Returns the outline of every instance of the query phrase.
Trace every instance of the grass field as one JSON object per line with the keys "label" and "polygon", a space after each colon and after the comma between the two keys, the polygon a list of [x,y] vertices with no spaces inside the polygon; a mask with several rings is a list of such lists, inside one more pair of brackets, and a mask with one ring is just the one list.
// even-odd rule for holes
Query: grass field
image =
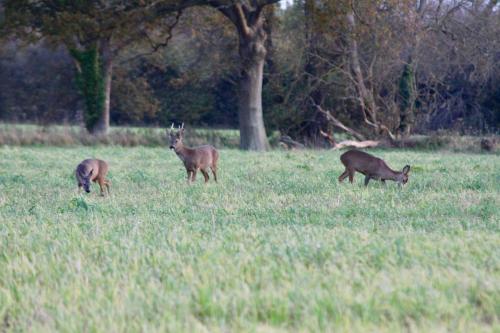
{"label": "grass field", "polygon": [[[40,147],[0,147],[0,332],[18,331],[47,332],[197,332],[210,331],[279,332],[283,331],[378,332],[500,332],[500,155],[492,155],[412,152],[408,151],[374,151],[396,169],[411,163],[412,171],[408,185],[401,190],[391,181],[386,188],[374,181],[365,189],[359,174],[355,184],[338,184],[337,177],[343,170],[339,161],[340,152],[325,151],[275,152],[260,154],[228,150],[221,151],[220,183],[204,185],[200,174],[195,185],[188,187],[185,182],[185,171],[174,153],[163,148],[125,148],[112,146],[68,148]],[[101,198],[95,185],[91,194],[77,194],[73,171],[77,163],[91,155],[110,161],[111,197]]]}

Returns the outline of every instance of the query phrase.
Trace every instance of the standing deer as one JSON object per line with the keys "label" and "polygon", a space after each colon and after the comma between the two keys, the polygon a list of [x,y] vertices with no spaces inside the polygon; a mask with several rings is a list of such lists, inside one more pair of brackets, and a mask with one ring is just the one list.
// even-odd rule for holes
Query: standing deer
{"label": "standing deer", "polygon": [[97,159],[86,159],[80,163],[77,167],[75,171],[76,178],[78,183],[78,189],[84,188],[85,192],[90,193],[90,181],[97,182],[100,187],[101,195],[104,196],[104,187],[105,185],[109,196],[110,181],[105,179],[108,171],[108,165],[105,161]]}
{"label": "standing deer", "polygon": [[340,156],[340,159],[346,169],[339,177],[339,182],[342,182],[348,175],[350,183],[353,183],[354,175],[356,171],[365,175],[365,179],[364,183],[366,187],[371,179],[380,180],[385,184],[385,180],[392,180],[397,182],[400,186],[406,184],[409,178],[408,174],[410,170],[410,165],[405,166],[402,171],[394,171],[381,159],[364,152],[356,150],[350,150]]}
{"label": "standing deer", "polygon": [[187,172],[187,179],[188,185],[195,180],[198,169],[203,175],[206,183],[208,182],[209,178],[208,170],[211,169],[216,183],[217,181],[217,163],[219,156],[218,152],[212,145],[205,145],[193,148],[189,148],[183,145],[184,124],[174,133],[173,123],[169,131],[166,131],[170,138],[170,149],[173,149],[182,162],[183,162]]}

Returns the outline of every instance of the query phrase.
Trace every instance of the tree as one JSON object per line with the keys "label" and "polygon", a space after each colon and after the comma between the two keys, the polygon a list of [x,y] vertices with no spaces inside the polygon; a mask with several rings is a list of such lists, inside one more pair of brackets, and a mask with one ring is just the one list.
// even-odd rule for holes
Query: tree
{"label": "tree", "polygon": [[[357,32],[357,21],[354,9],[350,9],[346,14],[346,18],[348,29],[347,37],[348,51],[350,63],[350,77],[353,82],[358,95],[358,100],[364,122],[375,130],[378,135],[383,134],[393,140],[394,136],[388,127],[378,117],[379,110],[373,90],[368,87],[366,83],[367,79],[361,65],[361,62],[358,47]],[[372,68],[368,68],[368,78],[373,78]]]}
{"label": "tree", "polygon": [[88,131],[97,135],[106,135],[109,129],[110,113],[111,85],[114,61],[118,53],[128,45],[142,39],[150,40],[148,31],[152,29],[161,29],[163,24],[167,26],[169,33],[178,20],[179,14],[172,19],[171,15],[165,16],[163,21],[159,21],[149,12],[150,8],[133,2],[127,5],[117,0],[87,0],[75,1],[45,0],[34,2],[27,0],[7,0],[5,4],[6,14],[9,28],[28,40],[50,39],[54,44],[64,43],[74,61],[76,69],[76,82],[85,103],[84,123]]}
{"label": "tree", "polygon": [[399,83],[399,94],[400,118],[398,130],[398,134],[402,136],[407,136],[410,134],[415,121],[415,104],[417,96],[416,79],[415,75],[416,67],[415,54],[419,47],[420,41],[426,31],[424,27],[424,18],[427,0],[418,0],[414,6],[410,6],[409,11],[412,15],[408,15],[406,22],[411,26],[410,33],[409,44],[407,48],[407,59],[402,72]]}
{"label": "tree", "polygon": [[280,0],[259,0],[226,2],[217,0],[209,0],[208,4],[216,8],[233,23],[238,33],[240,62],[241,70],[239,80],[238,102],[240,135],[240,148],[248,150],[267,150],[269,146],[264,125],[262,106],[262,92],[264,64],[267,52],[266,46],[267,34],[265,30],[263,10],[268,5],[278,2]]}
{"label": "tree", "polygon": [[278,2],[280,0],[184,0],[182,1],[166,1],[155,6],[158,12],[169,12],[176,9],[202,5],[208,5],[218,10],[231,21],[237,30],[239,42],[240,72],[238,94],[238,106],[240,134],[240,148],[248,150],[256,150],[260,151],[267,150],[269,146],[264,125],[262,106],[263,69],[267,52],[266,46],[267,34],[265,30],[263,9],[267,6]]}

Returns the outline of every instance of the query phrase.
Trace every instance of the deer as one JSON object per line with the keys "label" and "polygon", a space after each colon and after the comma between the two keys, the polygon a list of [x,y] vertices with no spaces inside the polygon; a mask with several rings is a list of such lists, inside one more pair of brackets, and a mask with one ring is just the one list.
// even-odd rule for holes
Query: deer
{"label": "deer", "polygon": [[338,178],[339,182],[341,182],[347,177],[349,177],[349,182],[353,184],[354,176],[356,171],[365,175],[364,185],[367,186],[370,180],[370,179],[381,180],[384,185],[386,180],[392,180],[398,183],[399,186],[405,185],[408,181],[409,177],[410,165],[406,165],[401,171],[396,171],[391,169],[384,160],[381,159],[362,151],[356,150],[349,150],[340,156],[340,160],[346,169]]}
{"label": "deer", "polygon": [[197,172],[198,170],[203,174],[206,184],[209,180],[209,169],[211,170],[214,178],[214,181],[217,182],[217,165],[219,154],[217,150],[212,145],[205,145],[192,148],[187,147],[183,144],[184,130],[184,124],[175,132],[173,123],[170,129],[166,131],[170,139],[170,149],[174,150],[176,154],[184,164],[187,174],[187,183],[190,184],[195,181]]}
{"label": "deer", "polygon": [[78,185],[78,190],[80,193],[82,186],[86,193],[90,193],[90,183],[91,181],[99,183],[100,188],[101,196],[104,196],[104,187],[105,185],[108,195],[110,193],[109,189],[111,184],[110,181],[105,178],[107,174],[108,170],[108,163],[102,160],[98,159],[86,159],[81,162],[76,168],[75,173]]}

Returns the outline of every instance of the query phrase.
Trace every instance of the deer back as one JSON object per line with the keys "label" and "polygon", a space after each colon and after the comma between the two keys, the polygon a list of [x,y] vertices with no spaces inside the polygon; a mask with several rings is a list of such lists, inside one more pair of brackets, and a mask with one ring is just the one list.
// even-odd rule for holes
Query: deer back
{"label": "deer back", "polygon": [[87,175],[92,171],[92,174],[90,180],[94,180],[99,177],[104,177],[108,170],[108,165],[105,161],[97,159],[86,159],[78,165],[76,170],[76,174],[79,179]]}
{"label": "deer back", "polygon": [[213,146],[209,145],[205,145],[194,148],[188,149],[188,153],[184,157],[184,162],[191,164],[198,168],[204,168],[212,166],[217,162],[218,154],[216,150]]}
{"label": "deer back", "polygon": [[381,159],[367,153],[361,151],[355,150],[351,150],[341,155],[341,162],[349,169],[355,170],[362,173],[366,175],[370,175],[385,178],[393,178],[396,172],[388,167],[388,165]]}

